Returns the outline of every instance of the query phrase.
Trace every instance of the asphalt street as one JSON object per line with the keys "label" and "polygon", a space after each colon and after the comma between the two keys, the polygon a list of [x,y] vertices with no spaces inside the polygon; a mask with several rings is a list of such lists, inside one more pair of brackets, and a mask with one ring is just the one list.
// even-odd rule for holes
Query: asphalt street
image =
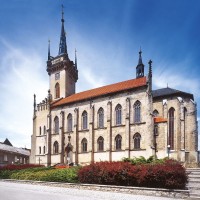
{"label": "asphalt street", "polygon": [[87,190],[83,190],[68,188],[58,187],[48,186],[27,184],[18,183],[6,182],[0,181],[0,200],[70,200],[124,200],[169,200],[173,198],[157,197],[150,196],[136,195],[120,193],[106,192]]}

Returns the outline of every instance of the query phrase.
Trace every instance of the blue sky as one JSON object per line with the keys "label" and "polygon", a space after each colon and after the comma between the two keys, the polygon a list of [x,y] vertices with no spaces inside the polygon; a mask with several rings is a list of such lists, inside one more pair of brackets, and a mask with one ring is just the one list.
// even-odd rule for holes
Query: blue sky
{"label": "blue sky", "polygon": [[165,87],[167,86],[188,92],[193,93],[198,106],[198,118],[200,121],[200,30],[199,26],[200,18],[200,1],[196,0],[169,0],[167,1],[161,0],[69,0],[0,0],[0,75],[1,81],[0,88],[1,92],[0,105],[0,141],[2,141],[7,137],[15,146],[30,147],[32,128],[33,94],[36,93],[38,103],[46,97],[48,88],[48,75],[46,71],[47,47],[49,38],[51,41],[51,55],[55,57],[58,53],[58,49],[61,25],[61,4],[64,4],[65,16],[65,27],[67,35],[68,55],[74,61],[74,49],[77,49],[79,75],[79,79],[77,83],[77,92],[100,86],[129,79],[135,78],[135,67],[138,61],[138,52],[141,45],[143,53],[143,61],[146,66],[145,73],[147,73],[148,60],[153,59],[153,85],[154,89]]}

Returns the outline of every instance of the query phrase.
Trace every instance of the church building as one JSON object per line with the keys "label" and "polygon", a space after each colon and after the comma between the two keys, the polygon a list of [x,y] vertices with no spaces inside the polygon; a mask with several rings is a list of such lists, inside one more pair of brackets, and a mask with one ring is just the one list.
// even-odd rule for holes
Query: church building
{"label": "church building", "polygon": [[64,24],[64,14],[62,11],[60,44],[58,56],[54,57],[50,56],[50,43],[49,45],[47,67],[46,69],[49,76],[49,88],[47,97],[41,103],[36,103],[36,95],[34,95],[33,124],[33,133],[31,139],[31,155],[30,162],[43,164],[47,166],[59,164],[76,164],[85,165],[92,162],[107,161],[118,161],[125,157],[130,158],[142,156],[147,158],[152,155],[158,158],[170,157],[180,161],[189,166],[195,166],[198,162],[198,146],[197,107],[192,94],[167,87],[155,90],[152,90],[152,61],[148,61],[148,75],[144,76],[144,65],[142,59],[142,53],[140,49],[138,63],[136,67],[136,77],[132,79],[77,93],[76,92],[76,83],[78,80],[78,70],[76,54],[74,63],[68,56],[66,38]]}

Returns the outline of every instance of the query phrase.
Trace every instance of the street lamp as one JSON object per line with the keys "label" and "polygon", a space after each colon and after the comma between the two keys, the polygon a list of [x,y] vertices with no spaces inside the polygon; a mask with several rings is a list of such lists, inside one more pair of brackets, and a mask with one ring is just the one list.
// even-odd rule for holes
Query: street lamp
{"label": "street lamp", "polygon": [[168,158],[169,160],[170,149],[170,145],[167,145]]}

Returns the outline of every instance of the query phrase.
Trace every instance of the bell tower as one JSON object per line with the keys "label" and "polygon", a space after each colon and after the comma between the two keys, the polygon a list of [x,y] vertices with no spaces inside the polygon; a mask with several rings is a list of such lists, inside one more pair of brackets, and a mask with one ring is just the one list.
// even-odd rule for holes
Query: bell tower
{"label": "bell tower", "polygon": [[64,98],[71,95],[75,93],[75,86],[78,79],[77,60],[75,51],[75,63],[69,59],[67,51],[66,35],[64,25],[64,17],[63,4],[62,6],[62,10],[61,27],[61,31],[59,47],[58,55],[56,57],[52,57],[50,54],[50,42],[49,40],[48,53],[47,70],[49,77],[50,90],[52,95],[52,100],[56,100],[60,98]]}
{"label": "bell tower", "polygon": [[136,68],[136,78],[144,77],[144,65],[142,61],[142,55],[141,57],[142,52],[140,48],[139,55],[139,57],[138,64]]}

